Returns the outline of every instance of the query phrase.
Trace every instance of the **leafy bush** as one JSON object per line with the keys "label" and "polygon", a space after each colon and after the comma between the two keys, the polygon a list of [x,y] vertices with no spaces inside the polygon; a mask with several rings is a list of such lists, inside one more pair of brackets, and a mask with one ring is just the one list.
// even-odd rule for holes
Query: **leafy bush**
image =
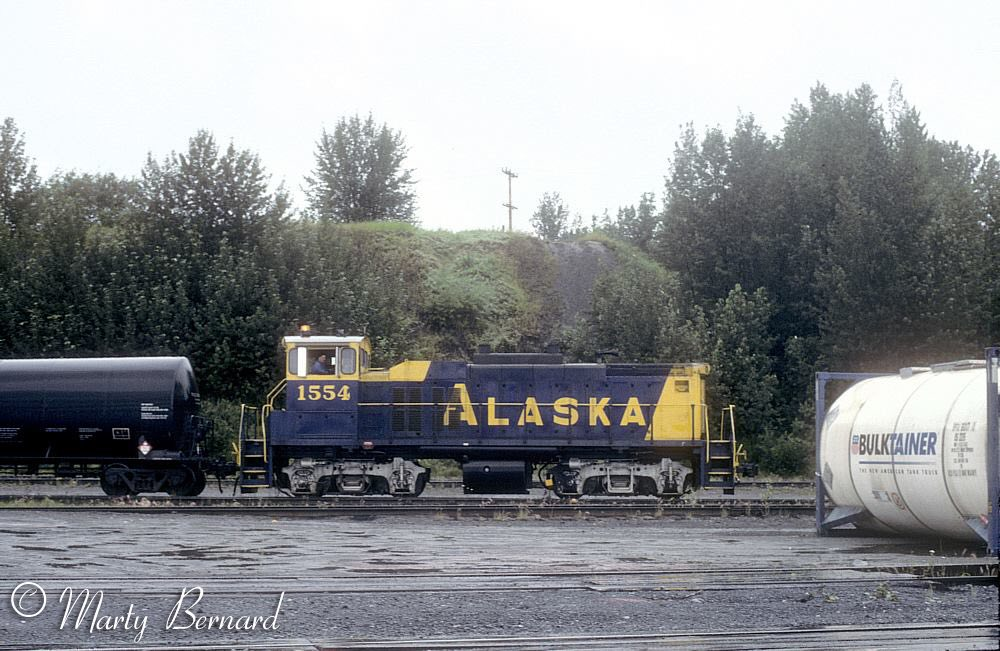
{"label": "leafy bush", "polygon": [[758,463],[764,471],[781,476],[794,476],[803,474],[809,468],[811,460],[812,442],[795,433],[784,433],[782,434],[766,434],[748,446],[750,461]]}
{"label": "leafy bush", "polygon": [[204,446],[207,457],[235,460],[234,447],[238,442],[238,436],[240,420],[240,404],[233,401],[221,399],[203,399],[201,407],[201,415],[213,421],[213,426]]}

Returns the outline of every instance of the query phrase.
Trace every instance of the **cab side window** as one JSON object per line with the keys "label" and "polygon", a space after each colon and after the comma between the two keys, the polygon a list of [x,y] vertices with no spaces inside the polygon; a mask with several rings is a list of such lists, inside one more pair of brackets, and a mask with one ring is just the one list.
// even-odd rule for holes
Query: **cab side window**
{"label": "cab side window", "polygon": [[349,375],[354,373],[356,369],[356,351],[351,348],[340,348],[341,373]]}
{"label": "cab side window", "polygon": [[336,350],[318,350],[311,351],[310,360],[309,375],[331,375],[336,374],[336,369],[337,361]]}
{"label": "cab side window", "polygon": [[309,371],[309,367],[314,357],[307,348],[299,346],[290,349],[287,354],[287,370],[290,375],[301,377],[305,377]]}

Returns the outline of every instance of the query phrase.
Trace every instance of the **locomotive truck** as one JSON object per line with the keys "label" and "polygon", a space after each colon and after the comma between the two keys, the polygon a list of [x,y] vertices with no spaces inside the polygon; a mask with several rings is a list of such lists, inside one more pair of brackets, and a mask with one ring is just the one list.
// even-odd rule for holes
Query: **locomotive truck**
{"label": "locomotive truck", "polygon": [[466,492],[524,492],[531,484],[533,472],[560,497],[603,494],[675,496],[696,487],[718,487],[731,494],[741,453],[734,438],[733,408],[725,410],[711,435],[705,393],[706,364],[566,364],[558,353],[495,353],[481,349],[471,361],[405,361],[389,368],[373,368],[371,343],[364,336],[313,336],[306,327],[299,335],[284,337],[284,376],[262,407],[243,406],[237,451],[242,492],[277,486],[297,495],[348,494],[420,495],[431,475],[420,459],[450,459],[461,463]]}

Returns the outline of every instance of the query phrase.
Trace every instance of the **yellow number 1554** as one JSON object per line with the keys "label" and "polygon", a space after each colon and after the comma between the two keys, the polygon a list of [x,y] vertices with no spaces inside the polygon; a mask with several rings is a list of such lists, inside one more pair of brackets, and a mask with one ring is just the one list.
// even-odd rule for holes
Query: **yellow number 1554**
{"label": "yellow number 1554", "polygon": [[326,384],[328,385],[298,385],[298,400],[302,401],[306,400],[315,401],[323,400],[330,401],[340,400],[349,402],[351,398],[349,385],[344,385],[338,388],[336,385]]}

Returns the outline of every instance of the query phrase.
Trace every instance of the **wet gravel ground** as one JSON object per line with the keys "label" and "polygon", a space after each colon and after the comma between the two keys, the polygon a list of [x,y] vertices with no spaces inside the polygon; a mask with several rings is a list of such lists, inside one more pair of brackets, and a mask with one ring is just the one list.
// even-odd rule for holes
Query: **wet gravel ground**
{"label": "wet gravel ground", "polygon": [[[811,517],[727,518],[646,517],[554,520],[384,517],[366,519],[324,518],[321,514],[282,518],[246,513],[223,516],[181,512],[156,514],[47,512],[41,509],[0,513],[0,637],[7,645],[96,647],[203,643],[235,646],[263,640],[294,640],[321,645],[337,639],[463,637],[777,629],[885,623],[997,621],[997,586],[908,584],[909,574],[877,572],[882,567],[934,568],[984,555],[984,548],[884,538],[816,538]],[[229,616],[233,625],[259,618],[255,630],[194,630],[198,616]],[[66,589],[104,593],[81,618],[82,602],[72,607]],[[21,583],[30,581],[46,593],[43,610],[40,595]]]}

